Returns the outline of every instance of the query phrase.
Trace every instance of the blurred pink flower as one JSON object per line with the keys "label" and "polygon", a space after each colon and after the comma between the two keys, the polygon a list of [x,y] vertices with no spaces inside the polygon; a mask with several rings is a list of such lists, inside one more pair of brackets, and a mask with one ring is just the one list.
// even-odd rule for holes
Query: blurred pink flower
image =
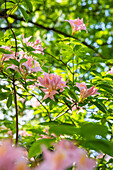
{"label": "blurred pink flower", "polygon": [[89,158],[88,159],[87,153],[84,149],[80,148],[76,148],[76,154],[75,158],[77,166],[76,170],[93,170],[94,168],[95,166],[96,168],[96,160]]}
{"label": "blurred pink flower", "polygon": [[80,89],[80,97],[79,101],[81,102],[82,101],[86,98],[92,95],[93,95],[97,94],[98,89],[95,89],[95,86],[94,86],[87,90],[87,86],[86,86],[85,82],[81,82],[83,83],[76,83],[78,88]]}
{"label": "blurred pink flower", "polygon": [[32,136],[32,134],[30,134],[25,130],[19,130],[19,135],[21,136],[25,136],[23,137],[28,136]]}
{"label": "blurred pink flower", "polygon": [[113,66],[112,66],[110,71],[107,72],[107,74],[113,74]]}
{"label": "blurred pink flower", "polygon": [[66,140],[61,140],[55,147],[55,151],[50,151],[46,149],[45,148],[43,152],[44,156],[44,161],[40,164],[39,168],[36,168],[36,170],[65,170],[73,165],[73,163],[77,165],[77,170],[92,170],[96,165],[96,161],[90,158],[88,158],[86,152],[82,149],[78,149],[80,148],[75,147],[73,143]]}
{"label": "blurred pink flower", "polygon": [[64,20],[70,23],[72,28],[72,35],[76,33],[77,31],[81,32],[81,30],[86,30],[87,33],[86,25],[83,23],[83,17],[80,21],[79,16],[77,19],[73,20]]}
{"label": "blurred pink flower", "polygon": [[24,150],[22,148],[12,147],[11,143],[8,141],[4,141],[0,143],[0,170],[27,170],[27,165],[26,160],[24,156]]}
{"label": "blurred pink flower", "polygon": [[64,87],[67,87],[66,84],[67,83],[61,80],[63,78],[60,76],[56,75],[52,73],[51,74],[47,73],[44,73],[43,78],[42,77],[38,77],[39,84],[37,85],[45,87],[47,89],[42,88],[42,90],[45,94],[44,99],[48,98],[48,97],[52,99],[53,101],[54,99],[53,95],[54,96],[57,92],[58,93],[57,91],[59,88],[61,93],[64,89]]}
{"label": "blurred pink flower", "polygon": [[33,97],[30,102],[31,102],[32,107],[36,107],[40,106],[40,102],[34,97]]}

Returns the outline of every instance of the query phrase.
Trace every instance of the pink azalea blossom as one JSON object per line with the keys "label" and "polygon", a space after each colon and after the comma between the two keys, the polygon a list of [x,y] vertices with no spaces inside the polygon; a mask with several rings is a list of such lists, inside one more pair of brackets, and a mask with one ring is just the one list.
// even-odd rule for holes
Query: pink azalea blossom
{"label": "pink azalea blossom", "polygon": [[[2,47],[0,47],[1,48],[2,48],[9,51],[10,52],[12,53],[10,54],[2,54],[3,61],[9,60],[10,58],[15,59],[15,51],[14,53],[10,48],[11,47],[5,46]],[[19,53],[16,54],[17,56],[18,54]]]}
{"label": "pink azalea blossom", "polygon": [[66,84],[67,83],[61,80],[62,77],[54,74],[53,73],[49,74],[50,73],[44,73],[43,78],[42,77],[38,77],[39,84],[37,84],[44,87],[47,89],[42,88],[42,90],[45,94],[44,99],[48,98],[48,97],[52,99],[53,101],[54,99],[53,95],[54,96],[57,92],[58,93],[57,91],[59,88],[61,93],[64,89],[64,87],[67,87]]}
{"label": "pink azalea blossom", "polygon": [[32,52],[36,53],[40,53],[43,52],[44,49],[43,49],[39,39],[34,42],[35,43],[31,42],[27,42],[30,40],[32,36],[28,37],[29,38],[24,38],[24,34],[23,37],[23,43],[24,43],[28,46],[30,46],[36,50]]}
{"label": "pink azalea blossom", "polygon": [[77,170],[93,170],[93,169],[96,165],[96,161],[90,158],[88,158],[86,153],[83,149],[76,147],[75,147],[73,143],[66,140],[61,140],[55,147],[55,151],[52,151],[52,152],[46,149],[45,148],[43,152],[44,156],[44,160],[43,163],[41,163],[38,169],[36,167],[36,170],[65,170],[70,167],[74,165],[72,164],[75,164],[77,168]]}
{"label": "pink azalea blossom", "polygon": [[[10,48],[11,47],[4,46],[2,47],[0,47],[1,48],[2,48],[9,51],[10,52],[12,53],[10,54],[2,54],[2,57],[0,59],[0,67],[3,68],[4,62],[5,61],[6,61],[10,59],[15,59],[15,51],[14,53]],[[17,56],[19,54],[17,53],[16,53]]]}
{"label": "pink azalea blossom", "polygon": [[86,98],[92,95],[93,95],[97,94],[97,90],[99,89],[95,89],[95,86],[94,86],[87,90],[87,86],[86,86],[85,82],[81,82],[83,83],[76,83],[78,88],[80,89],[80,101],[79,99],[80,102],[84,100]]}
{"label": "pink azalea blossom", "polygon": [[[7,67],[8,68],[6,69],[11,68],[17,71],[21,74],[25,76],[26,78],[26,75],[30,74],[34,72],[38,72],[38,71],[42,72],[42,70],[40,66],[39,62],[38,62],[31,57],[25,56],[20,58],[22,59],[23,58],[27,59],[27,61],[21,64],[19,67],[13,64],[12,65]],[[18,63],[20,60],[19,58]]]}
{"label": "pink azalea blossom", "polygon": [[38,62],[31,57],[26,57],[27,61],[22,64],[20,68],[21,71],[25,70],[23,66],[25,66],[26,69],[30,74],[34,72],[38,72],[38,71],[42,72],[42,70],[40,66],[39,62]]}
{"label": "pink azalea blossom", "polygon": [[107,74],[113,74],[113,66],[112,66],[110,71],[107,72]]}
{"label": "pink azalea blossom", "polygon": [[22,148],[12,147],[11,143],[9,141],[5,141],[1,143],[0,144],[0,170],[27,170],[27,166],[25,157],[24,156],[24,150]]}
{"label": "pink azalea blossom", "polygon": [[77,19],[73,20],[64,20],[70,23],[72,28],[72,35],[78,31],[81,32],[81,30],[86,30],[87,33],[86,25],[83,23],[83,17],[80,21],[79,16]]}

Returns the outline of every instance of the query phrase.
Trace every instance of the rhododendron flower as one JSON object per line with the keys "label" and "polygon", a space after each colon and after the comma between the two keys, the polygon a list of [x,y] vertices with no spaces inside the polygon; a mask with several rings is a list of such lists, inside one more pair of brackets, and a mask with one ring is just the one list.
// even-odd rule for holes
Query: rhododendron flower
{"label": "rhododendron flower", "polygon": [[73,20],[64,20],[70,23],[72,28],[72,35],[78,31],[81,32],[81,30],[86,30],[87,33],[86,25],[83,23],[83,17],[80,21],[79,16],[77,19]]}
{"label": "rhododendron flower", "polygon": [[[10,48],[11,47],[5,46],[1,47],[0,48],[2,48],[9,51],[10,52],[12,53],[10,54],[2,54],[2,57],[4,61],[11,59],[9,58],[15,59],[15,51],[14,53]],[[19,54],[17,53],[16,53],[17,56]]]}
{"label": "rhododendron flower", "polygon": [[106,73],[108,74],[113,74],[113,67],[111,67],[111,70]]}
{"label": "rhododendron flower", "polygon": [[[9,51],[10,52],[12,53],[10,54],[5,54],[3,53],[1,58],[0,59],[0,68],[3,68],[4,62],[5,61],[9,60],[10,59],[15,59],[15,54],[10,48],[11,47],[4,46],[2,47],[0,47],[1,48],[2,48]],[[17,56],[19,54],[17,53],[16,53]]]}
{"label": "rhododendron flower", "polygon": [[9,141],[5,141],[1,143],[0,144],[0,170],[27,170],[27,166],[25,158],[23,154],[24,154],[24,150],[22,148],[12,147],[11,143]]}
{"label": "rhododendron flower", "polygon": [[[38,62],[31,57],[25,56],[26,57],[21,57],[27,59],[27,61],[21,64],[20,65],[19,67],[13,64],[12,65],[7,67],[8,68],[6,69],[11,68],[17,71],[25,77],[27,77],[25,76],[34,72],[38,72],[38,71],[42,72],[42,70],[40,66],[39,62]],[[20,60],[21,59],[17,60],[20,61]]]}
{"label": "rhododendron flower", "polygon": [[31,57],[26,57],[27,61],[22,64],[22,66],[25,66],[28,71],[32,73],[33,72],[41,71],[39,72],[43,71],[42,70],[39,63]]}
{"label": "rhododendron flower", "polygon": [[32,36],[28,37],[29,38],[24,38],[24,34],[23,37],[23,43],[24,43],[28,46],[30,46],[36,50],[32,52],[37,53],[43,52],[44,49],[43,49],[39,39],[34,42],[35,43],[31,42],[27,42],[31,39]]}
{"label": "rhododendron flower", "polygon": [[80,97],[79,101],[81,102],[82,101],[86,98],[92,95],[93,95],[97,94],[98,89],[95,89],[95,86],[94,86],[87,90],[87,86],[86,86],[85,82],[81,82],[83,83],[76,83],[78,88],[80,89]]}
{"label": "rhododendron flower", "polygon": [[86,152],[82,149],[75,147],[73,143],[66,140],[61,140],[55,147],[55,151],[52,151],[52,152],[46,149],[45,148],[43,152],[44,156],[44,160],[43,163],[41,163],[38,169],[35,170],[65,170],[73,165],[73,163],[77,165],[77,169],[80,170],[86,170],[86,167],[88,167],[87,170],[92,170],[96,165],[96,161],[90,158],[88,158]]}
{"label": "rhododendron flower", "polygon": [[64,87],[67,87],[66,84],[67,83],[61,80],[63,78],[60,76],[56,75],[52,73],[51,74],[47,73],[44,73],[43,78],[42,77],[38,77],[39,84],[37,84],[44,87],[47,89],[42,88],[42,90],[45,94],[44,99],[48,98],[48,97],[52,99],[53,101],[54,99],[54,97],[53,96],[57,93],[59,92],[57,91],[59,88],[61,93],[64,89]]}

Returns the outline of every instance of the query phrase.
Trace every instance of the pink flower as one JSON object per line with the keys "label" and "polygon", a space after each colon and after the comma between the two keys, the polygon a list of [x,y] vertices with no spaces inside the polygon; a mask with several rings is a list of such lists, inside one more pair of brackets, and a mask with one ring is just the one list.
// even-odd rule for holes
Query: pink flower
{"label": "pink flower", "polygon": [[42,71],[42,70],[39,63],[31,57],[26,57],[27,61],[22,64],[21,66],[25,66],[28,72],[29,71],[31,73],[40,71],[41,73]]}
{"label": "pink flower", "polygon": [[21,136],[25,136],[23,137],[28,136],[33,136],[31,134],[27,134],[29,133],[25,130],[19,130],[19,135]]}
{"label": "pink flower", "polygon": [[24,43],[28,46],[30,46],[36,50],[32,52],[36,53],[40,53],[43,52],[44,49],[43,49],[39,39],[34,42],[35,43],[31,42],[27,42],[30,40],[32,36],[28,37],[29,38],[24,38],[24,34],[23,37],[23,43]]}
{"label": "pink flower", "polygon": [[27,170],[27,166],[26,161],[24,155],[23,156],[24,150],[22,148],[12,147],[11,143],[9,141],[5,141],[1,143],[0,144],[0,170]]}
{"label": "pink flower", "polygon": [[[40,66],[39,62],[38,62],[31,57],[29,57],[25,55],[26,56],[21,56],[21,60],[22,59],[24,58],[28,60],[27,61],[21,64],[19,67],[13,64],[12,65],[7,67],[8,68],[6,69],[11,68],[17,71],[22,75],[25,77],[27,77],[25,76],[34,72],[38,72],[38,71],[42,72],[42,70]],[[17,60],[19,63],[20,59]]]}
{"label": "pink flower", "polygon": [[87,88],[85,82],[81,82],[83,83],[76,83],[78,88],[80,89],[80,97],[79,101],[81,102],[82,101],[86,98],[92,95],[93,95],[97,94],[97,90],[99,89],[95,89],[95,86],[94,86],[87,90]]}
{"label": "pink flower", "polygon": [[[9,51],[10,52],[12,53],[10,54],[2,54],[2,56],[0,60],[0,66],[2,69],[4,65],[4,61],[6,61],[10,59],[15,59],[15,53],[16,52],[11,51],[10,47],[4,46],[2,47],[0,47],[1,48],[2,48]],[[17,56],[19,54],[17,53],[16,53]]]}
{"label": "pink flower", "polygon": [[34,97],[31,99],[31,103],[32,107],[36,107],[40,106],[40,102]]}
{"label": "pink flower", "polygon": [[69,167],[72,166],[73,162],[73,157],[72,159],[73,152],[75,152],[74,148],[75,150],[75,148],[73,144],[72,143],[65,140],[63,140],[57,145],[56,146],[56,150],[52,152],[46,149],[45,148],[43,152],[45,160],[44,161],[39,167],[39,170],[64,170]]}
{"label": "pink flower", "polygon": [[57,91],[59,88],[61,93],[64,89],[64,87],[67,87],[66,84],[67,83],[61,80],[61,76],[56,75],[52,73],[51,74],[47,73],[44,73],[43,78],[42,77],[38,77],[39,84],[37,84],[44,87],[47,89],[42,88],[42,90],[45,94],[44,99],[48,98],[48,97],[52,99],[53,101],[54,99],[53,95],[54,96],[57,92],[58,93]]}
{"label": "pink flower", "polygon": [[107,72],[107,74],[113,74],[113,66],[112,66],[110,71]]}
{"label": "pink flower", "polygon": [[83,149],[76,147],[75,147],[73,143],[66,140],[61,140],[55,147],[55,151],[50,151],[46,149],[45,148],[43,152],[44,156],[44,160],[42,164],[40,164],[39,168],[35,170],[65,170],[73,165],[73,163],[76,164],[77,168],[77,170],[92,170],[96,165],[96,161],[90,158],[88,158],[86,153]]}
{"label": "pink flower", "polygon": [[96,165],[96,160],[89,158],[88,159],[87,152],[81,148],[76,148],[76,154],[75,158],[77,166],[76,170],[93,170]]}
{"label": "pink flower", "polygon": [[72,35],[76,33],[77,31],[81,32],[81,30],[86,30],[87,33],[87,30],[85,24],[83,22],[83,17],[80,21],[79,16],[77,19],[73,20],[64,20],[70,23],[72,28]]}

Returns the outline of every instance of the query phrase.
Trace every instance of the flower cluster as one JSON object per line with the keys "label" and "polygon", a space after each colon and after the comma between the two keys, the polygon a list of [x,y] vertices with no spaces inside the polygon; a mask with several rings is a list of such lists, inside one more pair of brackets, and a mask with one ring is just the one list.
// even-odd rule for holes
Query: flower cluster
{"label": "flower cluster", "polygon": [[54,99],[54,97],[53,96],[57,93],[59,92],[57,91],[59,88],[61,93],[64,89],[64,87],[67,87],[66,84],[67,83],[61,80],[63,78],[60,76],[56,75],[52,73],[51,74],[47,73],[44,73],[43,75],[43,79],[42,77],[38,77],[39,84],[37,85],[45,87],[45,90],[43,87],[42,90],[45,94],[44,99],[48,98],[48,97],[52,99],[53,101]]}
{"label": "flower cluster", "polygon": [[97,94],[98,89],[95,89],[95,86],[94,86],[87,90],[87,86],[86,86],[85,82],[81,82],[83,83],[76,83],[78,88],[80,89],[80,97],[79,101],[81,102],[82,101],[86,98],[92,95],[93,95]]}
{"label": "flower cluster", "polygon": [[[3,69],[4,63],[4,62],[9,60],[10,59],[14,59],[18,61],[19,62],[23,59],[25,59],[25,62],[24,62],[18,66],[17,65],[8,63],[6,70],[9,68],[13,69],[17,71],[22,75],[25,80],[27,75],[32,73],[34,72],[38,72],[38,71],[42,72],[42,70],[40,66],[39,62],[38,62],[31,56],[27,56],[27,54],[23,51],[18,51],[20,52],[16,53],[16,56],[19,56],[17,57],[15,57],[15,53],[12,51],[11,51],[10,47],[3,46],[5,47],[0,47],[1,48],[2,48],[10,52],[10,54],[2,54],[2,56],[0,60],[0,68]],[[38,53],[43,52],[43,47],[42,49],[41,42],[40,44],[38,39],[37,41],[33,43],[34,42],[28,42],[31,37],[27,37],[29,38],[23,38],[23,43],[26,43],[27,46],[30,46],[35,49],[33,51],[34,53]]]}
{"label": "flower cluster", "polygon": [[86,26],[83,22],[83,17],[80,21],[79,16],[77,19],[73,20],[64,20],[70,23],[72,28],[72,35],[76,33],[78,30],[80,32],[82,30],[86,30],[87,32]]}
{"label": "flower cluster", "polygon": [[74,165],[75,165],[76,169],[77,170],[92,170],[96,165],[96,161],[94,159],[88,158],[86,151],[81,148],[75,147],[73,143],[66,140],[62,140],[56,145],[55,150],[56,151],[50,151],[46,149],[43,150],[44,157],[44,161],[40,164],[39,168],[36,168],[36,170],[65,170],[70,167]]}

